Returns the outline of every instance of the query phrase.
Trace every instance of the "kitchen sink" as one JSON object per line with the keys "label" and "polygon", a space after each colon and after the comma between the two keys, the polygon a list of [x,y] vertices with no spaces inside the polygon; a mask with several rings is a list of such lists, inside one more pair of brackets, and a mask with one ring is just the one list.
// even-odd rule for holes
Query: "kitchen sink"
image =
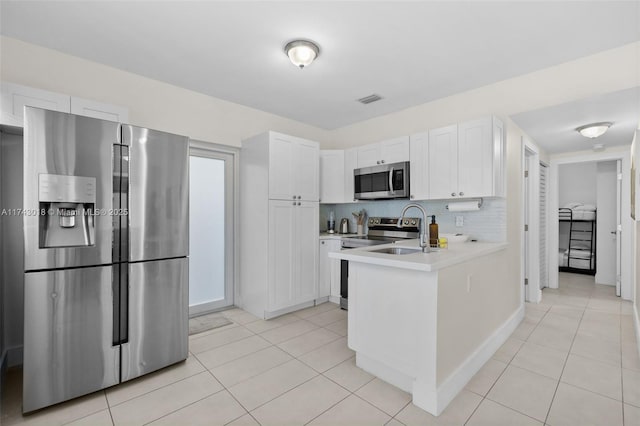
{"label": "kitchen sink", "polygon": [[374,250],[370,250],[372,251],[370,252],[387,254],[402,255],[415,253],[422,252],[422,248],[417,248],[395,247],[387,247],[389,248],[385,248]]}

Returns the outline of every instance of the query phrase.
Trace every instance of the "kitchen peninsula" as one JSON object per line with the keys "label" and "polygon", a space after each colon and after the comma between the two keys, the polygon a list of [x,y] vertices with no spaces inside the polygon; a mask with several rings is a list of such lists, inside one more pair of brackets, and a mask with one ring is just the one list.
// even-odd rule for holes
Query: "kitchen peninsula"
{"label": "kitchen peninsula", "polygon": [[418,239],[407,242],[374,246],[331,253],[330,257],[349,261],[348,346],[356,352],[356,363],[359,367],[412,394],[414,404],[435,415],[439,415],[481,367],[504,342],[524,316],[523,304],[514,303],[520,308],[510,312],[502,307],[513,303],[502,303],[505,297],[512,297],[513,292],[506,289],[519,283],[509,281],[508,274],[504,269],[507,264],[507,243],[489,243],[471,242],[450,244],[448,249],[423,253],[418,246]]}

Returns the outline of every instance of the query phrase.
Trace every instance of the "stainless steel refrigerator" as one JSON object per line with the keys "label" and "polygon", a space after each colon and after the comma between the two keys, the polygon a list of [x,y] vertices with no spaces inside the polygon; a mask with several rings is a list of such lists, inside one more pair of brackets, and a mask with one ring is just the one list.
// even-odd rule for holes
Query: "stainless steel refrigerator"
{"label": "stainless steel refrigerator", "polygon": [[24,295],[25,299],[24,328],[23,412],[28,412],[123,382],[186,359],[188,350],[188,138],[129,125],[34,108],[26,108],[24,136]]}

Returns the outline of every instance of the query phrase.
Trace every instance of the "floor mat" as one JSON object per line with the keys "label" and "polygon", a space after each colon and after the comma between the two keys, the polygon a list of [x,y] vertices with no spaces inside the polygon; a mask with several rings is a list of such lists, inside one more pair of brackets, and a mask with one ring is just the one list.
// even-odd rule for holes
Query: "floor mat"
{"label": "floor mat", "polygon": [[228,325],[233,323],[228,319],[221,313],[213,313],[189,319],[189,335],[193,335]]}

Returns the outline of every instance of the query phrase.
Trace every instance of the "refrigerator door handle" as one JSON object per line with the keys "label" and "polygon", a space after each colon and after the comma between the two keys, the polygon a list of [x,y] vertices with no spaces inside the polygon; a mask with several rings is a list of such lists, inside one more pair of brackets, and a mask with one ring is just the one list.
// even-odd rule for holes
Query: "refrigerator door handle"
{"label": "refrigerator door handle", "polygon": [[128,268],[126,263],[113,265],[112,285],[113,297],[113,337],[112,342],[114,347],[128,342],[129,338],[128,328],[129,322],[128,301],[129,297],[128,274]]}

